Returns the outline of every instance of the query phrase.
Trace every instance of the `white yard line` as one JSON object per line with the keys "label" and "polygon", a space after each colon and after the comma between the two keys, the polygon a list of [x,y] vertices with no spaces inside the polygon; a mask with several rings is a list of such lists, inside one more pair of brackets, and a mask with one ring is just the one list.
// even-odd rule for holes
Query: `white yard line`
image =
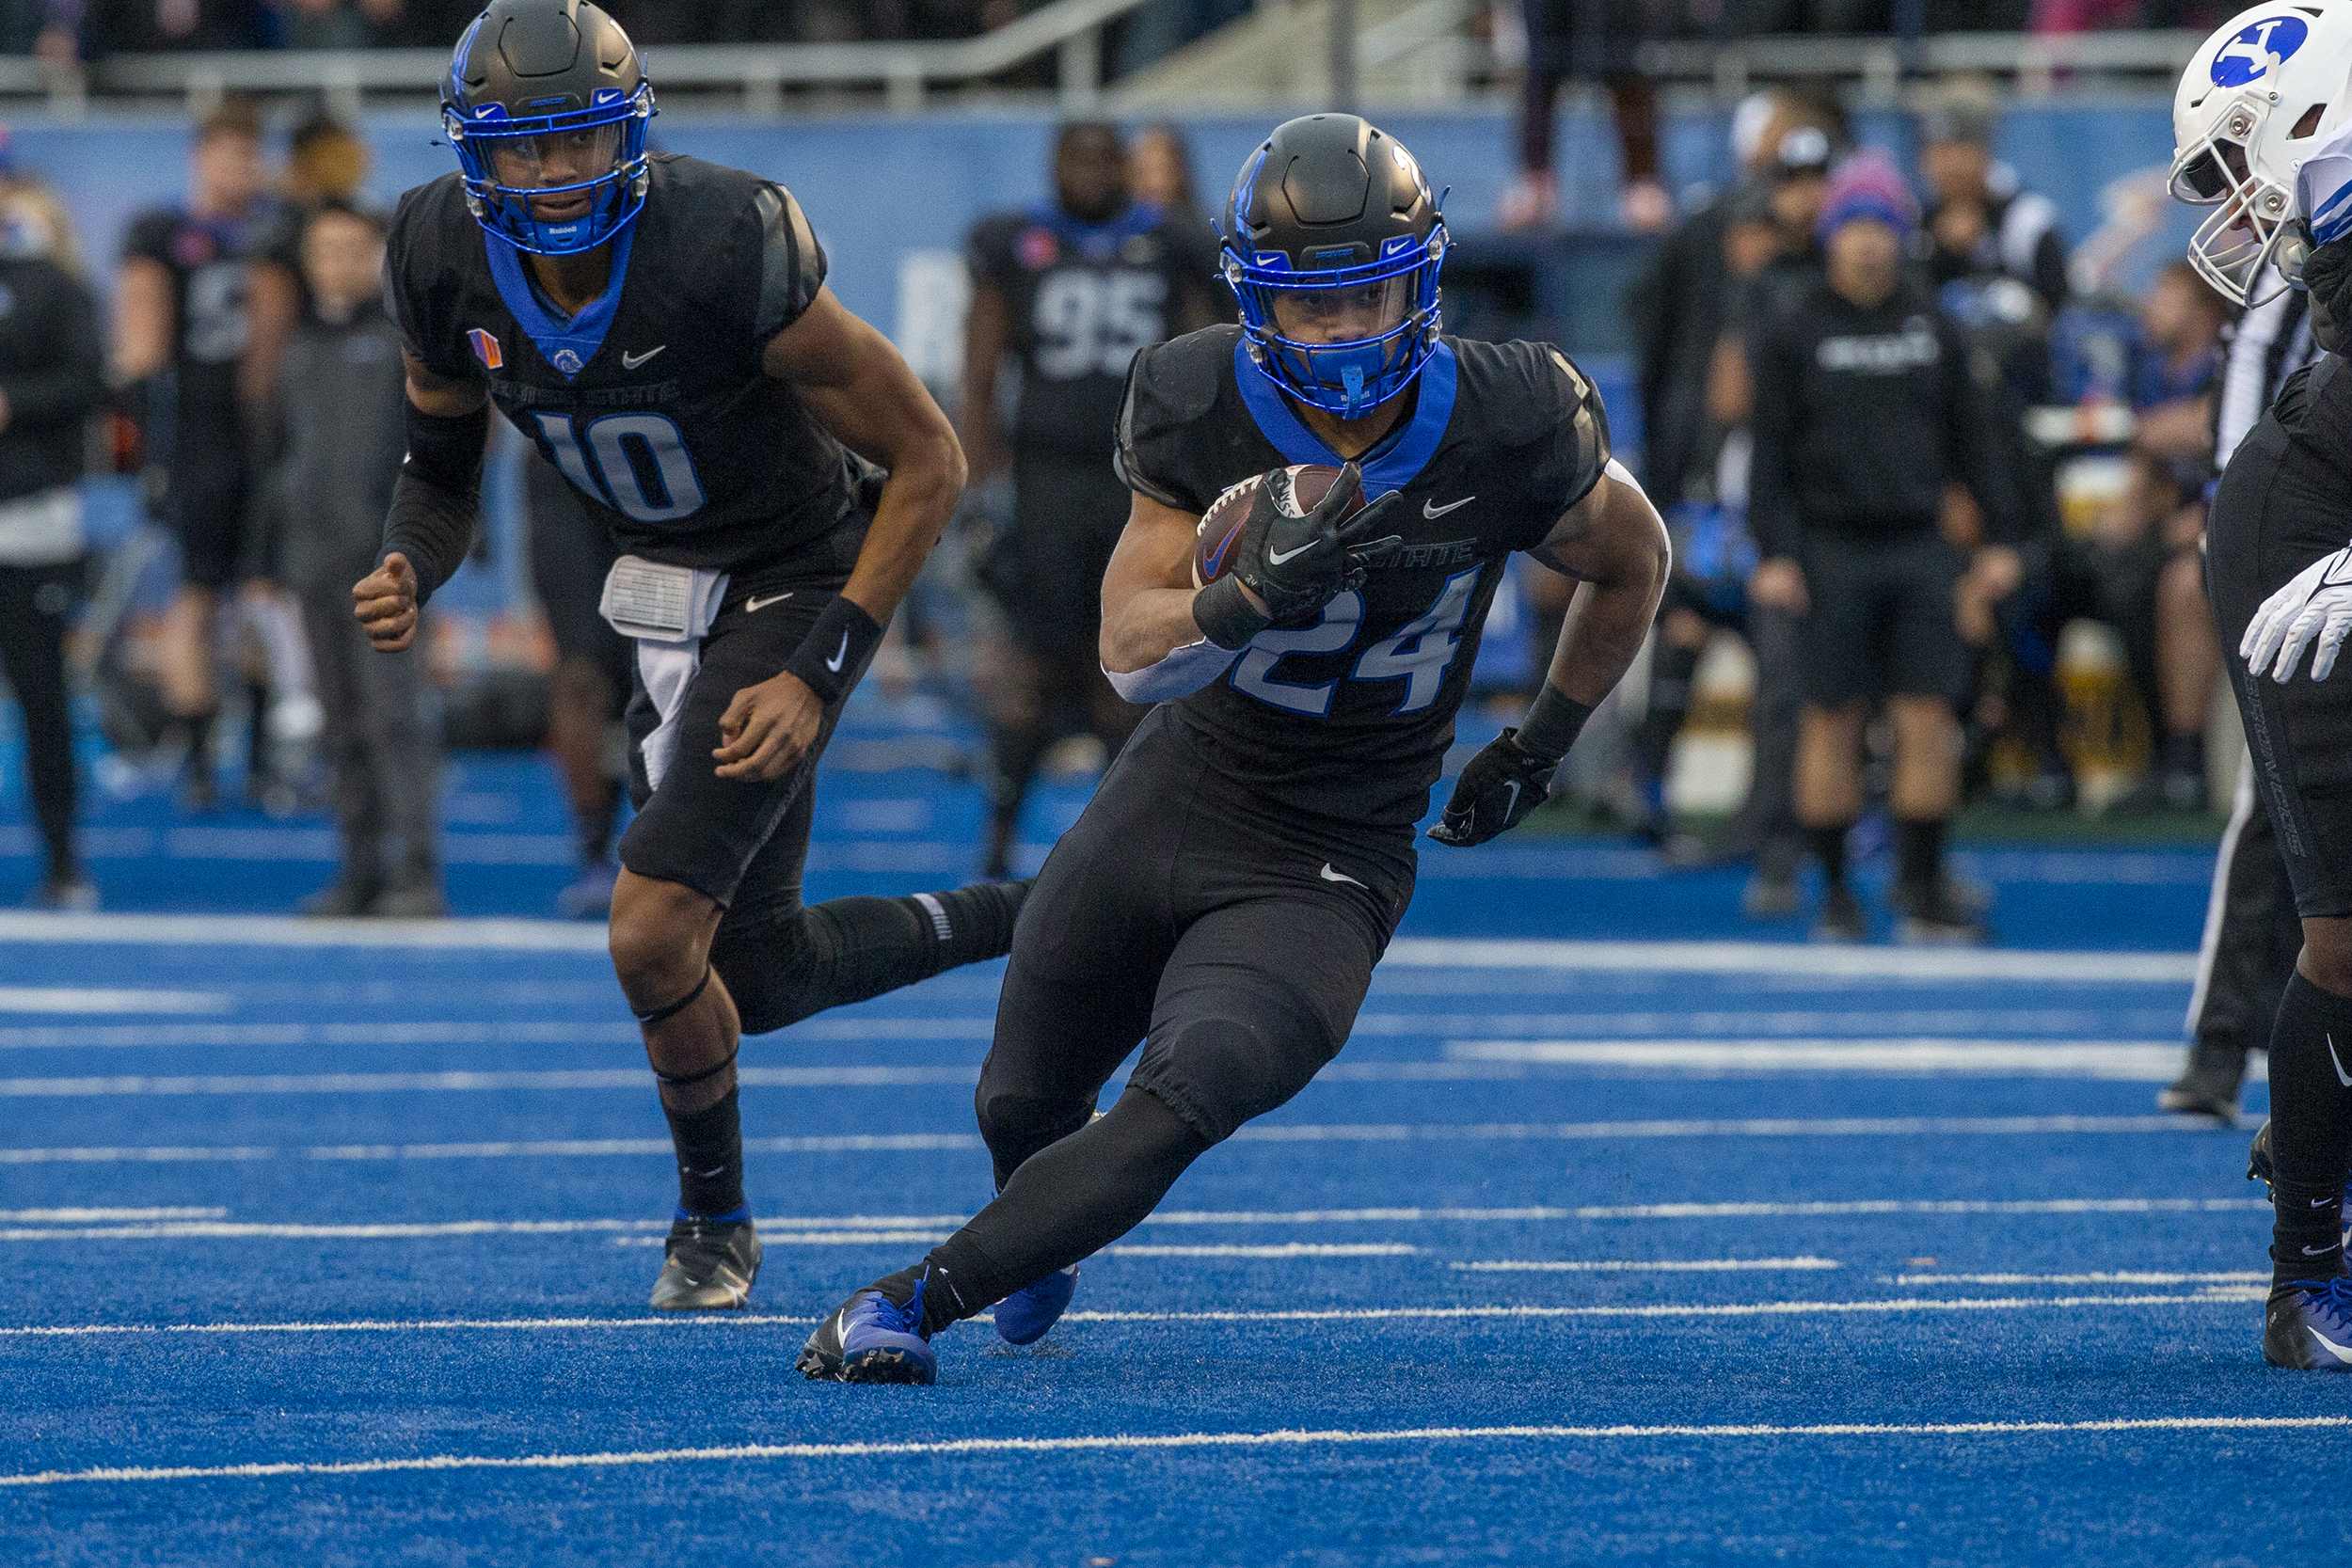
{"label": "white yard line", "polygon": [[81,1016],[95,1014],[197,1014],[222,1013],[233,1010],[234,998],[220,992],[176,990],[53,987],[0,987],[0,1014],[64,1014]]}
{"label": "white yard line", "polygon": [[483,1469],[555,1470],[749,1461],[951,1457],[1061,1452],[1311,1449],[1395,1444],[1549,1442],[1736,1441],[1874,1438],[2054,1436],[2137,1433],[2291,1432],[2352,1427],[2352,1416],[2273,1417],[2206,1416],[2063,1422],[2006,1422],[1443,1427],[1379,1430],[1311,1430],[947,1439],[925,1442],[806,1443],[506,1456],[450,1454],[395,1459],[172,1466],[119,1466],[0,1476],[0,1487],[43,1487],[72,1483],[149,1483],[198,1480],[238,1480]]}
{"label": "white yard line", "polygon": [[1451,1059],[1641,1069],[1699,1074],[1765,1072],[1861,1075],[2058,1076],[2115,1081],[2168,1082],[2179,1075],[2185,1049],[2177,1040],[2027,1041],[1978,1037],[1877,1038],[1448,1039],[1444,1052]]}
{"label": "white yard line", "polygon": [[1502,1273],[1525,1272],[1541,1273],[1629,1272],[1696,1273],[1752,1271],[1804,1271],[1834,1270],[1843,1266],[1836,1260],[1808,1256],[1788,1258],[1660,1260],[1577,1259],[1571,1260],[1507,1259],[1452,1262],[1448,1268],[1457,1272]]}

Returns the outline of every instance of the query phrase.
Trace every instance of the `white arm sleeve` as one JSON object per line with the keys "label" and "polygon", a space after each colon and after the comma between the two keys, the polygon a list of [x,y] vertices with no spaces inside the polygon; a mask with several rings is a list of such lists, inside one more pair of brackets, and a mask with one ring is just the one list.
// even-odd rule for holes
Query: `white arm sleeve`
{"label": "white arm sleeve", "polygon": [[1150,704],[1180,697],[1199,689],[1220,677],[1244,650],[1222,648],[1205,640],[1174,649],[1154,664],[1132,673],[1104,672],[1119,697],[1134,704]]}

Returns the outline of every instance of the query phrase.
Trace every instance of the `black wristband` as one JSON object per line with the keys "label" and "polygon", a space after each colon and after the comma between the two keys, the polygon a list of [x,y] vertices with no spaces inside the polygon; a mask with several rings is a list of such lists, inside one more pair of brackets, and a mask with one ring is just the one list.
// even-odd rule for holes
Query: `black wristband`
{"label": "black wristband", "polygon": [[1547,680],[1516,734],[1515,741],[1520,750],[1546,765],[1555,765],[1565,755],[1596,707],[1568,698]]}
{"label": "black wristband", "polygon": [[1221,577],[1196,594],[1192,606],[1193,618],[1210,641],[1222,649],[1236,650],[1248,644],[1252,638],[1271,625],[1271,618],[1251,606],[1236,576]]}
{"label": "black wristband", "polygon": [[857,677],[883,636],[883,628],[864,609],[844,595],[838,595],[824,610],[786,666],[786,670],[807,685],[827,707],[837,702]]}

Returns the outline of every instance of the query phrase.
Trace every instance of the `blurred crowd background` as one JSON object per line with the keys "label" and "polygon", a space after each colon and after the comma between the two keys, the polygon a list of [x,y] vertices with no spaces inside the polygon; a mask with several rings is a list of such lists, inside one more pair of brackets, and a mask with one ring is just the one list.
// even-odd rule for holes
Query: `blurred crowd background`
{"label": "blurred crowd background", "polygon": [[[1751,913],[1771,919],[1795,908],[1801,690],[1791,651],[1805,613],[1750,501],[1771,372],[1760,346],[1819,291],[1832,194],[1867,152],[1907,281],[1964,351],[1950,420],[1973,456],[1892,451],[1879,483],[1926,489],[1957,578],[1963,789],[1973,808],[2081,826],[2162,819],[2216,831],[2238,762],[2196,561],[2207,482],[2253,411],[2231,405],[2233,341],[2251,386],[2308,342],[2278,313],[2241,324],[2185,264],[2162,189],[2164,75],[2150,74],[2121,109],[1970,71],[1675,87],[1645,68],[1650,45],[1789,30],[1934,40],[1959,29],[2203,28],[2219,8],[2173,3],[1531,3],[1469,19],[1503,64],[1503,89],[1458,112],[1420,103],[1391,124],[1456,191],[1445,303],[1451,331],[1558,341],[1604,384],[1618,442],[1676,531],[1677,578],[1648,653],[1572,758],[1549,828],[1629,833],[1675,864],[1751,863]],[[311,93],[248,101],[194,89],[183,119],[22,123],[0,166],[0,606],[20,772],[0,786],[0,812],[39,837],[38,902],[88,908],[105,895],[72,831],[98,805],[143,800],[181,820],[238,812],[339,824],[342,868],[307,906],[318,913],[428,914],[442,908],[440,752],[547,750],[580,839],[564,913],[597,913],[622,803],[616,722],[628,657],[579,606],[603,564],[558,481],[505,430],[492,459],[480,558],[441,598],[414,669],[364,656],[344,620],[398,457],[399,361],[373,290],[389,201],[441,166],[420,120]],[[933,716],[889,740],[886,764],[931,767],[986,799],[970,868],[1018,868],[1031,776],[1088,777],[1129,723],[1086,690],[1024,678],[1015,483],[1023,466],[1014,351],[987,267],[957,245],[962,228],[1053,224],[1072,208],[1069,128],[1033,103],[1016,124],[903,117],[803,130],[787,120],[664,115],[656,143],[744,164],[795,186],[834,256],[835,292],[897,336],[978,458],[967,504],[879,662],[867,700]],[[437,0],[47,0],[3,8],[8,46],[86,57],[173,49],[447,45],[471,8]],[[1206,233],[1237,156],[1281,111],[1088,120],[1078,136],[1121,201],[1154,202]],[[645,42],[954,36],[1005,20],[983,7],[615,3]],[[1522,561],[1479,656],[1478,684],[1507,721],[1568,610],[1568,585]],[[1884,837],[1901,738],[1882,717],[1866,729],[1862,855]],[[1204,0],[1163,41],[1219,26]],[[53,287],[67,308],[8,314]]]}

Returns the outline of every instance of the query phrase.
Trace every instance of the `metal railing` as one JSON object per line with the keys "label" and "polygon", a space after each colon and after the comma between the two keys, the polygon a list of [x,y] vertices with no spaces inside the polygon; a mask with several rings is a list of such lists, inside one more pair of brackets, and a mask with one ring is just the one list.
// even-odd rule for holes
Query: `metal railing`
{"label": "metal railing", "polygon": [[[1090,109],[1103,94],[1104,29],[1150,0],[1055,0],[1000,29],[961,40],[659,46],[646,51],[663,89],[673,93],[736,96],[751,114],[777,114],[794,90],[872,91],[893,112],[918,111],[937,93],[977,87],[1041,57],[1054,57],[1053,92],[1065,111]],[[1865,98],[1890,101],[1906,79],[1967,71],[2006,78],[2025,96],[2046,96],[2063,82],[2161,78],[2178,72],[2203,35],[2167,30],[2047,36],[2010,33],[1944,34],[1911,41],[1881,37],[1769,36],[1724,41],[1663,41],[1642,46],[1640,66],[1663,81],[1708,85],[1722,97],[1737,97],[1756,81],[1823,77],[1860,83]],[[0,97],[49,99],[52,111],[70,118],[92,98],[183,99],[199,110],[228,92],[320,93],[348,111],[369,94],[422,97],[447,69],[447,55],[437,49],[323,52],[274,51],[114,56],[84,70],[22,57],[0,57]],[[1486,8],[1477,0],[1425,0],[1402,16],[1355,33],[1333,57],[1375,72],[1402,61],[1424,67],[1472,94],[1501,70],[1478,26]],[[1354,5],[1331,5],[1334,32],[1355,16]]]}

